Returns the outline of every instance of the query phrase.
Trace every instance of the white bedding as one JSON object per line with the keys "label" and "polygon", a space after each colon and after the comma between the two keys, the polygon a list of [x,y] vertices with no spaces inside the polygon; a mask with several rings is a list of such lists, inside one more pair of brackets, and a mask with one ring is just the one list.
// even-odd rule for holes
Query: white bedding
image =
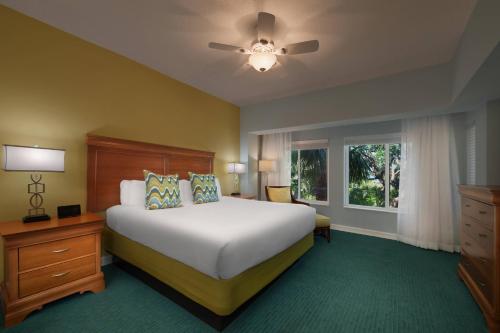
{"label": "white bedding", "polygon": [[115,206],[107,209],[107,224],[113,230],[130,239],[143,244],[169,257],[177,260],[199,271],[217,279],[229,279],[283,251],[314,230],[315,209],[304,205],[276,203],[225,197],[218,202],[169,209],[149,210],[135,206]]}

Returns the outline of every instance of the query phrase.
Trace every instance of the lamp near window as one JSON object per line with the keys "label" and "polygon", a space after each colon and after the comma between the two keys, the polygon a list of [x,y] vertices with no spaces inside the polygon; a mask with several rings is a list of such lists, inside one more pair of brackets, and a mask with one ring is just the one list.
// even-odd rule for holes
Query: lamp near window
{"label": "lamp near window", "polygon": [[230,194],[232,195],[239,195],[239,174],[244,174],[246,171],[246,165],[242,163],[234,162],[232,162],[227,164],[227,172],[234,175],[233,181],[234,185],[234,192]]}
{"label": "lamp near window", "polygon": [[[258,165],[258,171],[266,175],[265,184],[263,184],[264,187],[268,185],[268,174],[276,171],[277,169],[277,161],[273,160],[259,160]],[[260,192],[259,195],[260,197]]]}
{"label": "lamp near window", "polygon": [[45,184],[41,183],[42,177],[41,172],[64,172],[64,161],[65,151],[63,150],[46,148],[9,145],[4,145],[3,149],[4,171],[10,171],[33,172],[30,176],[32,183],[28,184],[28,193],[32,195],[29,200],[31,207],[28,211],[28,215],[22,219],[24,223],[49,220],[50,216],[44,213],[46,209],[42,208],[43,200],[42,194],[45,193]]}

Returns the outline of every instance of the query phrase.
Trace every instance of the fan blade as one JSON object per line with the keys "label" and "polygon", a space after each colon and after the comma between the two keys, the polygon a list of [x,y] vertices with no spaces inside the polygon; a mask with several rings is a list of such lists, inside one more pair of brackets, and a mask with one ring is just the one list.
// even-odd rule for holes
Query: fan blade
{"label": "fan blade", "polygon": [[230,45],[212,42],[211,41],[208,45],[209,48],[226,51],[230,51],[234,52],[247,54],[249,51],[241,47]]}
{"label": "fan blade", "polygon": [[291,55],[298,54],[308,53],[317,51],[319,48],[319,41],[317,40],[309,40],[311,41],[306,41],[287,45],[279,51],[281,51],[280,54],[287,54]]}
{"label": "fan blade", "polygon": [[264,12],[259,12],[258,15],[257,29],[258,37],[258,41],[264,44],[267,44],[267,42],[272,42],[273,35],[274,31],[275,21],[275,16],[271,14]]}

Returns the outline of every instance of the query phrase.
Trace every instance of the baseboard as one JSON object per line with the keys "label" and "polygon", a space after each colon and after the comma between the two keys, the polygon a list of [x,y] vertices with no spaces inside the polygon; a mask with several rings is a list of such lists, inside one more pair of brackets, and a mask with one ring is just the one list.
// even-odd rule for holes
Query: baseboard
{"label": "baseboard", "polygon": [[335,224],[331,224],[331,229],[336,230],[352,233],[370,236],[376,237],[393,240],[397,240],[397,236],[396,234],[379,231],[361,228],[349,226]]}
{"label": "baseboard", "polygon": [[113,261],[113,256],[109,254],[104,254],[106,255],[101,256],[101,266],[105,266],[112,263]]}

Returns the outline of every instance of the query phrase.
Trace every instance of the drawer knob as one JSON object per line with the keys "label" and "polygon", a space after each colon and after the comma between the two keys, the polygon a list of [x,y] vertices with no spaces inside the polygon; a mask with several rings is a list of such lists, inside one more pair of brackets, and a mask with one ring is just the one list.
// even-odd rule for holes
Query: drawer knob
{"label": "drawer knob", "polygon": [[479,258],[482,263],[486,263],[488,261],[483,257],[479,257]]}
{"label": "drawer knob", "polygon": [[56,253],[61,253],[65,252],[69,250],[69,248],[66,248],[62,249],[54,250],[51,252]]}
{"label": "drawer knob", "polygon": [[53,274],[52,277],[62,277],[70,273],[69,272],[69,271],[65,272],[56,274]]}
{"label": "drawer knob", "polygon": [[465,207],[470,207],[470,204],[466,204]]}
{"label": "drawer knob", "polygon": [[480,281],[478,281],[478,283],[481,287],[485,287],[486,285],[486,284]]}
{"label": "drawer knob", "polygon": [[465,226],[470,227],[472,225],[469,223],[465,223]]}
{"label": "drawer knob", "polygon": [[487,212],[485,211],[479,211],[479,214],[485,215]]}
{"label": "drawer knob", "polygon": [[487,237],[487,234],[485,234],[479,233],[478,235],[480,236],[478,237],[485,238]]}

